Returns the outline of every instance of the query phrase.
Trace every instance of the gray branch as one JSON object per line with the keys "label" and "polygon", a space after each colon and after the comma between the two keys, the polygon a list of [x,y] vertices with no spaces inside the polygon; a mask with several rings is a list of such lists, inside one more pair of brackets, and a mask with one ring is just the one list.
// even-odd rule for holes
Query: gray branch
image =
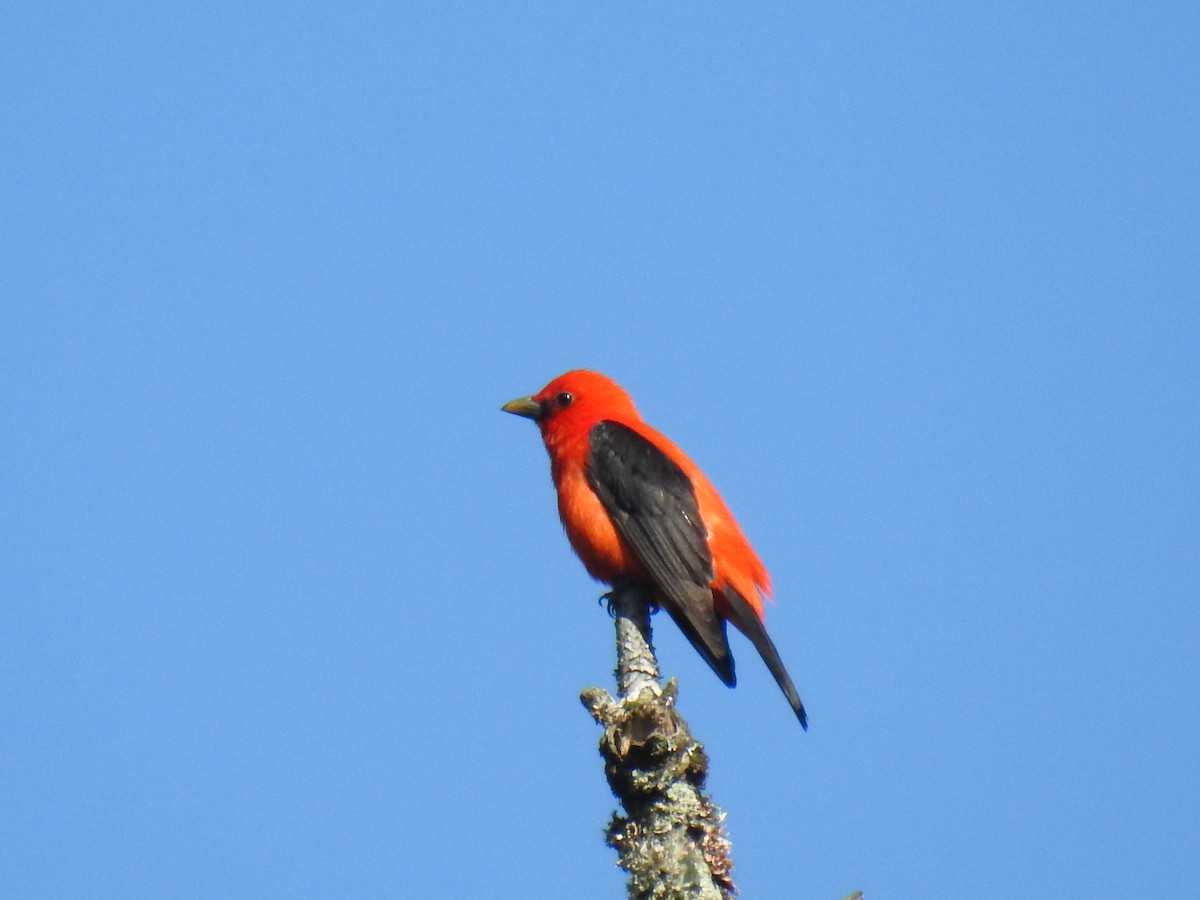
{"label": "gray branch", "polygon": [[638,585],[624,585],[608,595],[616,626],[618,654],[617,675],[618,698],[597,687],[587,688],[580,698],[604,731],[600,744],[607,780],[623,811],[614,812],[607,834],[608,843],[618,852],[620,866],[629,873],[628,892],[629,900],[731,900],[737,892],[732,877],[731,846],[723,831],[724,812],[713,804],[704,789],[708,771],[708,757],[675,707],[677,686],[673,679],[663,688],[651,641],[649,599]]}

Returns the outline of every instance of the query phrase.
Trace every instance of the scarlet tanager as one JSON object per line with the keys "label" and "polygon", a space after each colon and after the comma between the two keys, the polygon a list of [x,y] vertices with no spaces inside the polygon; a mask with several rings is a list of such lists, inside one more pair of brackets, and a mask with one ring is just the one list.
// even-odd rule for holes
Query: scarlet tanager
{"label": "scarlet tanager", "polygon": [[501,409],[537,422],[550,460],[561,520],[573,548],[592,577],[614,586],[636,582],[648,588],[656,604],[665,608],[703,658],[728,687],[737,683],[725,625],[730,621],[757,649],[804,728],[808,728],[805,709],[764,625],[763,596],[771,593],[771,578],[719,494],[695,464],[678,447],[643,421],[626,391],[609,378],[594,371],[574,370],[559,376],[534,395],[513,400]]}

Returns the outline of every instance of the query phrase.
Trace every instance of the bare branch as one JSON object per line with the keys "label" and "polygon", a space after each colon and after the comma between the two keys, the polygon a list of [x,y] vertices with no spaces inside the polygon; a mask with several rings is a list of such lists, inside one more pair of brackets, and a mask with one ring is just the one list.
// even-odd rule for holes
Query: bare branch
{"label": "bare branch", "polygon": [[731,846],[723,831],[724,812],[713,804],[704,789],[708,771],[708,757],[675,707],[677,686],[673,679],[663,688],[651,642],[649,599],[641,587],[632,583],[617,588],[608,596],[616,625],[618,655],[617,674],[618,698],[595,686],[584,691],[580,698],[604,731],[599,745],[608,781],[624,812],[615,812],[607,832],[608,842],[619,854],[619,865],[629,873],[628,896],[633,900],[728,900],[737,893],[732,878]]}

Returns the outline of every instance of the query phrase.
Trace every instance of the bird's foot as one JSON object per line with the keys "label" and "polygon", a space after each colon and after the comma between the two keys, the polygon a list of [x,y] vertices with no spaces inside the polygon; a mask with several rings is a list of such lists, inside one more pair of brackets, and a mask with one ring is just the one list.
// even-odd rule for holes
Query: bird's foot
{"label": "bird's foot", "polygon": [[616,615],[615,605],[617,596],[624,590],[635,589],[643,591],[643,595],[646,599],[648,615],[652,615],[658,611],[659,607],[648,592],[643,590],[640,585],[626,582],[614,585],[613,589],[600,596],[598,602],[604,605],[610,617],[615,619]]}

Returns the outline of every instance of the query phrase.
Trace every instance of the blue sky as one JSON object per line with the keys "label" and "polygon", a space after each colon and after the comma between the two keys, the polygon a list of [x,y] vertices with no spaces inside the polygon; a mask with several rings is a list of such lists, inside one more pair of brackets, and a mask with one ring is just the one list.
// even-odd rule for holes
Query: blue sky
{"label": "blue sky", "polygon": [[0,895],[13,898],[622,897],[622,879],[600,835],[612,807],[579,690],[611,679],[611,625],[561,533],[537,430],[497,408],[572,366],[598,367],[627,386],[650,421],[685,447],[720,487],[774,575],[778,601],[767,621],[808,706],[813,727],[803,734],[747,642],[735,641],[741,685],[727,691],[665,620],[657,628],[660,660],[713,761],[711,791],[727,812],[743,896],[837,898],[859,888],[870,898],[1186,896],[1200,891],[1199,617],[1200,15],[1195,4],[852,4],[843,6],[362,4],[333,11],[314,4],[48,5],[11,11],[1,32],[0,388],[4,412],[0,533]]}

